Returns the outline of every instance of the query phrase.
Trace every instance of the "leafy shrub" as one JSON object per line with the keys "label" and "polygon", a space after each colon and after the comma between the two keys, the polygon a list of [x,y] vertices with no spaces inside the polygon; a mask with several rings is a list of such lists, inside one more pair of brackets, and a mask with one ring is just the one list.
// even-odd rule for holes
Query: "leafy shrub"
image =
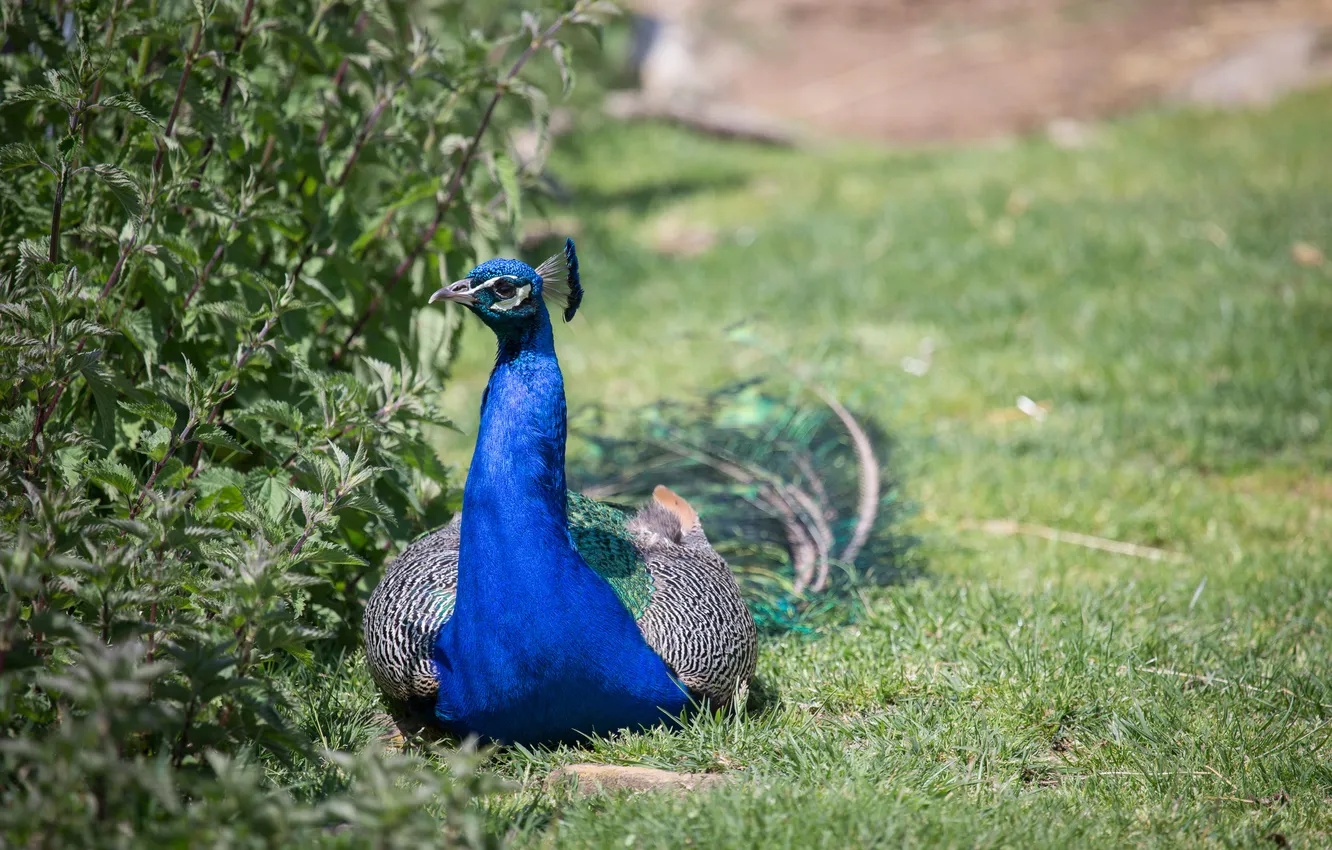
{"label": "leafy shrub", "polygon": [[[252,0],[88,0],[77,3],[3,3],[0,120],[0,571],[0,826],[16,846],[275,845],[329,841],[439,840],[439,824],[422,806],[438,801],[458,842],[487,840],[464,815],[465,800],[488,787],[466,755],[454,758],[455,783],[416,763],[318,752],[291,728],[274,672],[355,645],[361,602],[387,553],[448,518],[457,498],[427,436],[447,424],[433,402],[456,344],[459,314],[425,306],[427,294],[510,238],[542,163],[509,153],[510,131],[545,125],[546,97],[528,73],[568,76],[564,36],[611,11],[593,0],[536,11],[455,2],[432,10],[397,2],[256,3]],[[319,760],[344,779],[344,792],[300,802],[270,788],[257,759]]]}

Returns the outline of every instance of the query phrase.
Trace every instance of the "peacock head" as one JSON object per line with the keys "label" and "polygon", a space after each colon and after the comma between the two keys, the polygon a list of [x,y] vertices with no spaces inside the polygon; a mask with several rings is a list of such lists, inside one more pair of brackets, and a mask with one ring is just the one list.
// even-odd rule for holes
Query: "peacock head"
{"label": "peacock head", "polygon": [[544,312],[541,305],[542,298],[552,301],[562,309],[565,321],[571,321],[581,302],[583,293],[580,283],[577,257],[573,241],[568,238],[563,251],[551,257],[535,269],[516,259],[493,259],[479,265],[464,278],[438,290],[429,299],[431,303],[443,300],[456,302],[466,306],[498,333],[536,322]]}

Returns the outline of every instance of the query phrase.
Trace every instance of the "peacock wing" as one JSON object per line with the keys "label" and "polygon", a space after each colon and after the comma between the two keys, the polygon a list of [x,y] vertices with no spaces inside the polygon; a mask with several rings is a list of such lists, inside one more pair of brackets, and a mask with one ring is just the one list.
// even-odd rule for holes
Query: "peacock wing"
{"label": "peacock wing", "polygon": [[697,515],[688,503],[665,487],[657,487],[649,503],[637,513],[571,493],[569,504],[570,533],[580,554],[595,571],[606,578],[639,625],[646,641],[694,694],[715,704],[725,704],[752,678],[756,660],[756,628],[729,567],[708,542]]}
{"label": "peacock wing", "polygon": [[364,642],[368,665],[375,682],[389,698],[405,702],[420,699],[433,699],[439,685],[432,659],[433,643],[440,629],[452,614],[456,595],[461,513],[444,527],[416,539],[391,563],[367,602],[363,618]]}
{"label": "peacock wing", "polygon": [[[729,567],[709,544],[696,514],[686,501],[660,486],[647,506],[637,511],[570,492],[568,503],[570,537],[583,560],[607,581],[638,624],[648,644],[696,695],[722,705],[753,675],[756,656],[756,628]],[[404,701],[434,697],[438,684],[432,660],[433,641],[453,611],[456,595],[461,513],[445,527],[415,540],[390,565],[368,601],[363,620],[367,660],[374,680],[389,698]]]}

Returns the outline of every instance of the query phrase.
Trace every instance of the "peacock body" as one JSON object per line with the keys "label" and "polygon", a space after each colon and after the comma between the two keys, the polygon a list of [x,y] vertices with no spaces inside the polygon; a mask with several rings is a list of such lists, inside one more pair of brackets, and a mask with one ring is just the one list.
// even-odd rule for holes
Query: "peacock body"
{"label": "peacock body", "polygon": [[[569,530],[575,546],[590,568],[608,582],[621,602],[634,618],[649,646],[660,655],[694,695],[724,705],[753,674],[755,630],[727,564],[710,546],[701,526],[695,522],[687,530],[681,518],[666,506],[674,495],[662,486],[653,501],[637,512],[574,493],[568,495]],[[395,559],[370,598],[365,614],[365,648],[376,683],[390,699],[406,704],[435,699],[440,685],[432,657],[433,641],[453,611],[457,584],[461,513],[446,526],[418,539]]]}
{"label": "peacock body", "polygon": [[679,715],[698,699],[723,705],[748,683],[756,663],[756,628],[729,568],[709,543],[692,507],[663,486],[641,511],[601,502],[567,491],[564,462],[567,421],[563,385],[544,296],[561,302],[568,321],[582,300],[576,256],[571,240],[564,251],[535,270],[515,260],[493,260],[431,297],[464,303],[496,333],[499,353],[483,401],[477,447],[464,489],[463,509],[448,526],[414,541],[390,566],[365,607],[364,624],[367,657],[374,680],[389,698],[401,704],[429,704],[436,722],[448,731],[515,743],[569,740],[587,734],[650,725]]}

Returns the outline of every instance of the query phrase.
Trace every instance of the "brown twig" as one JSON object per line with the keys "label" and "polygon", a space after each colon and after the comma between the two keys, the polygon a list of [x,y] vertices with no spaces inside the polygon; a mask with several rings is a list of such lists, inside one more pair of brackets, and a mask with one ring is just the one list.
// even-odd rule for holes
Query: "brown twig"
{"label": "brown twig", "polygon": [[[239,61],[241,51],[250,33],[250,22],[255,0],[247,0],[243,13],[242,20],[233,45],[232,54]],[[215,137],[210,134],[206,140],[201,156],[201,163],[199,167],[198,174],[193,181],[193,187],[198,188],[215,143]],[[219,109],[224,109],[227,105],[234,82],[233,74],[228,73],[223,84],[219,99]]]}
{"label": "brown twig", "polygon": [[396,267],[393,275],[382,291],[373,296],[370,303],[358,318],[341,345],[330,359],[330,365],[336,365],[344,355],[382,303],[383,297],[389,293],[412,266],[419,255],[432,241],[446,213],[456,198],[469,166],[477,151],[499,101],[507,91],[511,82],[536,52],[543,47],[556,32],[575,15],[581,11],[581,3],[559,17],[542,33],[535,37],[509,70],[495,85],[495,90],[453,176],[445,193],[438,199],[434,217],[408,254]]}
{"label": "brown twig", "polygon": [[99,300],[105,300],[118,281],[123,270],[125,263],[132,252],[134,247],[134,240],[132,237],[122,248],[121,252],[104,286],[99,295]]}
{"label": "brown twig", "polygon": [[[188,310],[193,298],[210,277],[212,270],[224,253],[227,244],[224,235],[219,241],[212,255],[183,301],[181,313],[182,318]],[[173,315],[164,333],[163,343],[170,339],[176,326],[176,316]],[[233,221],[230,229],[234,229],[236,225]]]}
{"label": "brown twig", "polygon": [[[183,101],[185,88],[200,47],[203,33],[203,21],[195,26],[191,48],[188,52],[175,97],[163,135],[164,139],[169,138],[173,135],[176,121]],[[155,189],[157,180],[160,173],[166,148],[165,142],[159,140],[155,157],[152,166],[152,173]]]}
{"label": "brown twig", "polygon": [[353,167],[361,153],[383,111],[390,101],[397,86],[391,86],[378,101],[358,132],[352,152],[334,186],[341,188],[346,182]]}
{"label": "brown twig", "polygon": [[[349,57],[344,55],[332,80],[334,93],[340,92],[343,81],[349,66]],[[368,19],[367,14],[364,10],[359,13],[354,26],[353,34],[358,37],[363,30]],[[327,136],[329,129],[329,121],[327,116],[323,121],[316,139],[316,146],[322,146]]]}

